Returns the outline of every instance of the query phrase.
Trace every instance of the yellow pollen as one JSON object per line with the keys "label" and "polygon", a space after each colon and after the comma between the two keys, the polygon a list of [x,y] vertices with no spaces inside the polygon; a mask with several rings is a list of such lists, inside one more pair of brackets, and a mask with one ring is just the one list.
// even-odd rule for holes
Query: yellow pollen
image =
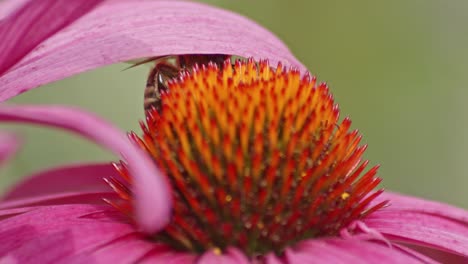
{"label": "yellow pollen", "polygon": [[222,255],[222,250],[219,248],[217,247],[212,250],[215,255]]}
{"label": "yellow pollen", "polygon": [[344,200],[348,199],[350,196],[350,194],[346,192],[345,192],[341,194],[341,199]]}
{"label": "yellow pollen", "polygon": [[264,226],[263,222],[259,222],[258,224],[257,222],[257,228],[259,229],[263,229],[264,227]]}

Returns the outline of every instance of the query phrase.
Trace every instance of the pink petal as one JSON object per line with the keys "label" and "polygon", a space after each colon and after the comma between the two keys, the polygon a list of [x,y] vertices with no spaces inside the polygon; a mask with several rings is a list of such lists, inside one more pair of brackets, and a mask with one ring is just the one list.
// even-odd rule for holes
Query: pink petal
{"label": "pink petal", "polygon": [[424,262],[419,258],[414,257],[414,255],[398,248],[389,248],[386,244],[354,239],[318,239],[314,240],[309,240],[302,242],[295,247],[285,251],[285,257],[288,263],[341,263],[345,264],[354,263],[387,263],[391,264],[396,263],[425,263],[430,260],[426,258]]}
{"label": "pink petal", "polygon": [[389,200],[391,205],[389,208],[396,209],[412,211],[423,212],[429,214],[434,214],[450,218],[460,220],[458,221],[468,222],[468,212],[467,210],[443,203],[410,196],[396,193],[388,192],[384,192],[377,198],[375,202],[378,202],[382,200]]}
{"label": "pink petal", "polygon": [[0,21],[0,57],[0,76],[18,62],[44,40],[48,38],[58,31],[70,24],[94,8],[99,3],[103,0],[76,0],[72,1],[66,0],[43,0],[39,1],[30,1],[25,3],[21,8],[17,9],[11,5],[6,7],[16,11],[11,14]]}
{"label": "pink petal", "polygon": [[24,198],[61,193],[74,192],[109,192],[110,188],[104,183],[103,178],[106,177],[120,177],[111,164],[107,163],[102,164],[78,164],[49,169],[48,170],[39,172],[31,176],[24,178],[24,180],[15,186],[3,196],[3,201]]}
{"label": "pink petal", "polygon": [[412,248],[413,252],[417,252],[421,254],[437,261],[441,263],[468,263],[468,261],[465,257],[455,254],[444,251],[436,250],[430,248],[413,245],[409,245],[408,248]]}
{"label": "pink petal", "polygon": [[19,141],[17,137],[11,134],[0,133],[0,164],[8,160],[11,156],[15,154],[19,146]]}
{"label": "pink petal", "polygon": [[65,192],[63,193],[46,195],[42,195],[34,197],[22,198],[18,199],[10,200],[0,203],[0,210],[17,208],[26,207],[41,206],[50,205],[73,204],[104,204],[103,199],[113,200],[118,199],[118,195],[114,192]]}
{"label": "pink petal", "polygon": [[32,0],[3,0],[5,1],[0,1],[0,20],[2,20],[9,15],[10,15],[20,8],[26,3]]}
{"label": "pink petal", "polygon": [[130,235],[118,238],[106,245],[102,245],[101,247],[80,253],[80,254],[71,256],[63,260],[63,263],[135,263],[139,263],[139,260],[156,247],[162,247],[154,242],[146,241],[141,235],[135,234],[130,234]]}
{"label": "pink petal", "polygon": [[440,203],[402,195],[389,193],[384,195],[378,199],[389,199],[391,203],[390,207],[377,211],[366,218],[364,222],[370,227],[382,233],[393,240],[400,241],[405,243],[428,247],[461,255],[466,257],[468,262],[468,212],[462,209]]}
{"label": "pink petal", "polygon": [[0,109],[0,121],[7,122],[19,122],[45,125],[62,128],[77,133],[106,147],[123,157],[128,163],[134,179],[133,185],[135,196],[135,210],[136,218],[140,227],[146,232],[152,233],[161,229],[168,223],[171,209],[170,187],[166,179],[155,166],[148,156],[144,153],[136,146],[131,143],[120,131],[104,121],[90,114],[71,108],[56,106],[52,107],[40,106],[2,106]]}
{"label": "pink petal", "polygon": [[264,263],[267,264],[282,264],[287,263],[281,259],[273,253],[268,253],[263,259]]}
{"label": "pink petal", "polygon": [[328,244],[322,240],[318,240],[316,241],[311,241],[308,243],[302,244],[301,248],[297,249],[289,248],[285,250],[283,259],[285,259],[284,263],[311,263],[315,261],[317,263],[334,263],[339,264],[356,263],[360,263],[361,259],[351,255],[351,256],[341,249],[339,249]]}
{"label": "pink petal", "polygon": [[8,254],[16,259],[21,263],[43,263],[56,262],[64,258],[87,251],[92,251],[109,244],[118,239],[129,235],[136,232],[130,225],[120,221],[114,217],[116,211],[110,211],[108,206],[76,205],[63,205],[61,206],[51,206],[38,209],[4,220],[0,222],[0,257]]}
{"label": "pink petal", "polygon": [[246,255],[240,250],[236,248],[231,247],[226,250],[226,254],[228,254],[232,259],[236,261],[237,264],[243,264],[241,263],[249,264],[250,262]]}
{"label": "pink petal", "polygon": [[394,209],[390,210],[382,210],[371,215],[364,221],[368,226],[380,232],[392,240],[404,242],[408,244],[413,244],[431,247],[463,255],[468,258],[468,228],[467,223],[459,222],[453,219],[448,219],[444,217],[417,212],[406,211]]}
{"label": "pink petal", "polygon": [[149,252],[148,254],[134,263],[145,264],[161,263],[168,264],[181,264],[194,263],[197,258],[195,254],[183,252],[177,252],[166,247],[158,247]]}
{"label": "pink petal", "polygon": [[230,54],[259,59],[269,59],[272,66],[281,61],[287,65],[297,66],[305,73],[305,68],[291,53],[285,45],[273,34],[257,24],[237,14],[198,3],[171,1],[137,1],[124,0],[120,1],[107,1],[71,26],[50,38],[7,73],[0,77],[0,100],[4,101],[18,94],[47,83],[62,79],[87,70],[114,63],[139,58],[176,54]]}
{"label": "pink petal", "polygon": [[40,208],[40,206],[38,207],[25,207],[9,209],[0,209],[0,220],[7,218],[27,212]]}

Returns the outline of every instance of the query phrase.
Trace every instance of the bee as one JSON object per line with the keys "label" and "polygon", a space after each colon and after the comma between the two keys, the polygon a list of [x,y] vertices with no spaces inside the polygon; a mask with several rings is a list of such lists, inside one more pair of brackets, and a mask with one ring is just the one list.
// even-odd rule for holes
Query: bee
{"label": "bee", "polygon": [[231,55],[211,54],[200,55],[196,54],[197,55],[179,55],[167,56],[152,58],[137,64],[141,64],[152,61],[156,61],[152,69],[149,73],[144,94],[144,106],[145,112],[154,107],[159,111],[161,108],[161,95],[169,92],[168,85],[169,80],[179,77],[183,72],[190,71],[196,65],[200,66],[202,65],[206,65],[210,62],[215,63],[221,69],[225,60],[231,59]]}

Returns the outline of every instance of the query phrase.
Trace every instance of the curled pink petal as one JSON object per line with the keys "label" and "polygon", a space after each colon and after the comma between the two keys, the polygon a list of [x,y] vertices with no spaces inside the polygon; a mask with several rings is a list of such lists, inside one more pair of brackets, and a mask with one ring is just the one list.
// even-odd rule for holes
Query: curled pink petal
{"label": "curled pink petal", "polygon": [[128,163],[134,177],[134,181],[133,185],[135,196],[135,212],[137,221],[140,227],[143,231],[151,233],[155,232],[161,229],[168,223],[172,204],[169,185],[166,179],[155,166],[148,156],[142,152],[139,148],[131,143],[120,131],[104,121],[88,113],[75,109],[57,106],[52,107],[40,106],[2,106],[0,109],[0,121],[7,122],[17,122],[38,124],[61,128],[74,132],[110,149],[124,158]]}
{"label": "curled pink petal", "polygon": [[21,182],[17,184],[3,196],[3,201],[24,198],[41,196],[42,195],[49,195],[57,193],[74,192],[107,192],[111,189],[103,182],[103,177],[118,177],[118,174],[111,164],[107,163],[97,163],[95,164],[78,164],[70,165],[54,168],[39,172],[31,176],[24,178]]}
{"label": "curled pink petal", "polygon": [[5,7],[15,11],[0,21],[0,75],[1,75],[22,59],[27,54],[43,41],[55,33],[73,22],[91,10],[103,0],[76,0],[72,1],[66,0],[42,0],[40,1],[29,1],[17,10],[13,4]]}
{"label": "curled pink petal", "polygon": [[269,59],[273,66],[280,60],[283,64],[299,67],[305,73],[305,67],[295,58],[284,44],[273,34],[257,24],[237,14],[198,3],[171,1],[137,1],[123,0],[121,1],[107,1],[65,30],[58,33],[41,44],[41,46],[29,54],[26,58],[7,73],[0,77],[0,101],[6,100],[18,94],[39,86],[88,70],[114,63],[139,58],[176,54],[229,54],[260,59]]}

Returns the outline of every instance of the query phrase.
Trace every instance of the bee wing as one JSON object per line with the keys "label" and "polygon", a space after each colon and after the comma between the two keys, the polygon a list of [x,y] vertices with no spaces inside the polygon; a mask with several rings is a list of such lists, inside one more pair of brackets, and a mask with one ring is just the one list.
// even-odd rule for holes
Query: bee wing
{"label": "bee wing", "polygon": [[[148,58],[131,60],[127,61],[124,63],[133,64],[127,67],[122,70],[123,71],[136,67],[142,65],[152,62],[154,62],[168,57],[170,56],[155,56],[157,57],[152,57]],[[152,67],[155,64],[151,64]]]}

